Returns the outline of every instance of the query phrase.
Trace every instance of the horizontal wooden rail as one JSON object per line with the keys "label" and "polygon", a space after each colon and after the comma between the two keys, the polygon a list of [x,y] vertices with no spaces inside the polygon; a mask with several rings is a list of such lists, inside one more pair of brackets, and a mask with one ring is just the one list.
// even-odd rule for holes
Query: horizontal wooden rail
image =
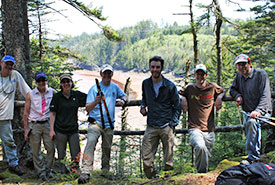
{"label": "horizontal wooden rail", "polygon": [[[141,102],[141,100],[131,100],[127,102],[125,106],[140,106]],[[20,100],[16,100],[15,103],[15,107],[24,107],[25,101]],[[225,101],[233,101],[233,98],[229,95],[225,95],[222,100]],[[275,98],[275,92],[272,92],[272,96],[271,96],[274,100]]]}
{"label": "horizontal wooden rail", "polygon": [[[236,125],[232,126],[225,126],[217,127],[215,128],[215,132],[229,132],[245,130],[243,129],[245,128],[241,125]],[[126,130],[122,131],[114,130],[114,135],[144,135],[145,130],[136,131],[132,131]],[[176,134],[186,134],[188,133],[188,129],[177,129],[175,130]],[[264,124],[262,126],[263,131],[265,129],[271,128],[272,126]],[[87,130],[79,130],[79,133],[82,134],[87,134]]]}
{"label": "horizontal wooden rail", "polygon": [[[215,128],[215,132],[234,132],[244,130],[244,127],[241,125],[234,125],[232,126],[223,126],[217,127]],[[144,130],[133,131],[127,130],[114,130],[114,135],[144,135]],[[175,130],[176,134],[186,134],[188,133],[188,129],[186,128],[184,129],[177,129]],[[262,130],[268,129],[273,127],[272,126],[267,124],[264,124],[261,126]],[[14,129],[13,132],[16,133],[24,133],[24,129]],[[79,130],[79,133],[82,134],[87,134],[87,130]]]}

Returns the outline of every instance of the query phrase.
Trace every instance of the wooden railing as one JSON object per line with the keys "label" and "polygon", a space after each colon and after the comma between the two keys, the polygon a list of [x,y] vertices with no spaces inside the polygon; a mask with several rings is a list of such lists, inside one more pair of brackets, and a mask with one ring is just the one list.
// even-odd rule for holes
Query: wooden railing
{"label": "wooden railing", "polygon": [[[233,126],[225,126],[217,127],[215,128],[215,132],[225,132],[240,131],[244,129],[243,125],[235,125]],[[114,135],[144,135],[145,130],[136,131],[122,130],[124,131],[118,130],[114,130]],[[141,102],[141,100],[130,100],[132,101],[128,101],[125,106],[140,106]],[[188,129],[186,128],[184,129],[177,129],[175,130],[176,134],[186,134],[188,133]],[[24,106],[25,101],[15,101],[15,106],[22,107]],[[233,101],[233,99],[230,95],[226,95],[223,97],[223,101]],[[87,134],[87,130],[79,130],[79,133],[82,134]],[[266,129],[271,127],[267,125],[262,125],[262,129]],[[272,92],[272,98],[275,99],[275,92]]]}

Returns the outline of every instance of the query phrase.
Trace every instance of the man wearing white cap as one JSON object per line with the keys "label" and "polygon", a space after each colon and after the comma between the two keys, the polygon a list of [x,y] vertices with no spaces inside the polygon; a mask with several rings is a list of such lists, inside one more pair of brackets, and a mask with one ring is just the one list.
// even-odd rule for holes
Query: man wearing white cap
{"label": "man wearing white cap", "polygon": [[182,96],[182,108],[185,113],[188,109],[188,116],[190,140],[191,144],[195,150],[195,163],[198,173],[206,173],[208,170],[208,163],[211,153],[210,153],[215,141],[215,136],[214,129],[215,131],[214,114],[214,105],[217,111],[221,109],[222,103],[222,99],[226,92],[222,87],[213,82],[207,82],[206,79],[208,75],[205,65],[200,64],[195,67],[195,75],[196,83],[191,83],[186,86],[180,93]]}
{"label": "man wearing white cap", "polygon": [[[115,106],[123,106],[127,99],[126,95],[119,87],[119,86],[111,82],[111,79],[113,75],[113,68],[108,64],[106,64],[101,67],[100,74],[102,81],[98,84],[105,97],[105,100],[110,117],[108,118],[107,112],[104,106],[104,99],[98,94],[98,90],[97,85],[92,86],[89,91],[87,96],[86,107],[87,112],[89,112],[89,119],[88,119],[90,123],[88,127],[88,131],[87,142],[84,152],[83,165],[81,169],[81,175],[77,183],[88,183],[90,175],[90,171],[93,170],[94,157],[94,153],[96,145],[100,136],[102,136],[102,159],[101,164],[104,176],[108,172],[110,167],[109,163],[110,159],[111,148],[113,136],[113,128],[115,113]],[[102,110],[102,116],[100,109],[100,103]],[[106,176],[104,177],[111,178]]]}
{"label": "man wearing white cap", "polygon": [[27,84],[20,73],[15,70],[13,70],[16,63],[15,59],[12,56],[6,55],[2,58],[1,63],[0,88],[0,136],[9,165],[9,170],[21,176],[24,172],[18,164],[18,160],[16,146],[13,137],[11,120],[13,119],[14,109],[14,100],[17,87],[24,97],[26,97],[27,93],[31,91],[30,87]]}
{"label": "man wearing white cap", "polygon": [[248,56],[244,54],[241,54],[236,57],[235,61],[235,65],[238,71],[238,72],[230,88],[230,92],[231,96],[236,100],[237,105],[241,105],[243,110],[251,114],[249,117],[245,115],[245,129],[247,138],[246,141],[246,149],[248,154],[248,158],[240,163],[246,164],[250,164],[259,160],[260,159],[261,139],[261,123],[253,118],[261,116],[267,116],[271,114],[272,109],[271,100],[271,96],[269,80],[267,73],[263,70],[253,68],[250,60]]}

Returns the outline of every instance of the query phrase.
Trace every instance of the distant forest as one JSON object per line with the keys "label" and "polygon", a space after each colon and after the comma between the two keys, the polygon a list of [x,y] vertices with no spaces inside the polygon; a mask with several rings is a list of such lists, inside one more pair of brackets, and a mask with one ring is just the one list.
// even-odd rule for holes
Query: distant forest
{"label": "distant forest", "polygon": [[[189,26],[180,26],[176,23],[161,27],[156,23],[148,20],[146,21],[142,21],[131,27],[124,28],[118,31],[123,37],[123,42],[111,42],[103,35],[98,33],[89,35],[90,34],[85,33],[62,42],[62,46],[78,53],[82,56],[86,56],[87,61],[78,63],[81,67],[89,68],[89,66],[96,65],[100,66],[106,63],[113,65],[116,69],[144,71],[148,70],[148,59],[155,55],[161,55],[165,60],[165,71],[168,72],[173,71],[177,73],[181,73],[187,60],[193,61],[194,57],[193,50],[192,34],[182,34],[189,29]],[[205,27],[200,30],[198,35],[199,61],[201,63],[211,63],[212,61],[210,56],[215,54],[214,48],[215,46],[215,35],[211,27]],[[223,35],[227,38],[233,39],[239,34],[232,25],[227,24],[223,24],[222,31]]]}

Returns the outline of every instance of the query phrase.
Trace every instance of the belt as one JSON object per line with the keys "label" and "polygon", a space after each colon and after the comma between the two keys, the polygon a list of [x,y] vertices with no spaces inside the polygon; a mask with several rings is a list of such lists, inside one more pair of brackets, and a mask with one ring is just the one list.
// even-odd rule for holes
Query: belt
{"label": "belt", "polygon": [[88,117],[88,122],[90,123],[94,123],[96,120],[94,118],[90,117]]}
{"label": "belt", "polygon": [[43,124],[44,123],[48,122],[48,120],[44,120],[40,121],[39,120],[37,121],[31,121],[31,123]]}
{"label": "belt", "polygon": [[94,118],[90,117],[88,117],[88,121],[90,124],[94,124],[100,127],[101,129],[102,127]]}

